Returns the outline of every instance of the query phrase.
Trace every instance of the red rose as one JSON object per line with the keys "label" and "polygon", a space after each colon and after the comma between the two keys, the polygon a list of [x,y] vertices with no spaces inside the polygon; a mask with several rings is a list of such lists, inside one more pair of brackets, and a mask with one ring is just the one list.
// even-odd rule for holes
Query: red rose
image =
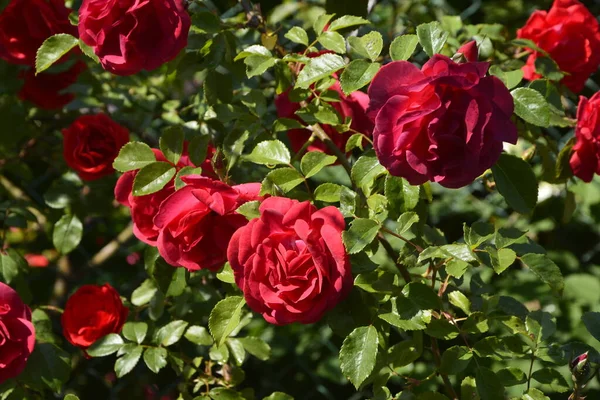
{"label": "red rose", "polygon": [[9,379],[18,376],[24,369],[28,359],[34,348],[35,344],[35,328],[31,321],[32,318],[30,308],[24,304],[17,293],[10,287],[0,281],[0,384]]}
{"label": "red rose", "polygon": [[345,226],[344,220],[339,210],[331,206],[318,210],[308,201],[300,202],[286,198],[272,197],[265,200],[260,207],[261,218],[252,220],[233,235],[227,253],[238,286],[242,289],[247,303],[252,310],[261,314],[270,323],[282,325],[294,322],[312,323],[317,321],[345,297],[352,287],[351,267],[341,236]]}
{"label": "red rose", "polygon": [[86,64],[78,60],[71,68],[63,72],[55,73],[44,72],[36,76],[33,68],[21,74],[21,76],[24,80],[24,84],[19,94],[19,98],[28,101],[41,108],[50,110],[61,108],[72,101],[75,96],[71,93],[63,93],[63,91],[76,82],[79,74],[86,69]]}
{"label": "red rose", "polygon": [[469,41],[460,47],[456,52],[462,54],[465,59],[470,62],[477,62],[479,57],[478,52],[476,41]]}
{"label": "red rose", "polygon": [[95,180],[114,172],[112,165],[120,150],[129,140],[129,134],[128,130],[115,122],[105,114],[85,115],[75,120],[69,128],[63,130],[63,152],[66,163],[84,180]]}
{"label": "red rose", "polygon": [[[134,224],[133,229],[134,235],[140,240],[155,247],[158,236],[159,230],[155,225],[153,219],[158,212],[161,202],[175,192],[174,178],[164,187],[159,191],[148,195],[140,196],[134,196],[132,192],[134,180],[138,170],[125,172],[118,180],[115,187],[115,198],[121,204],[130,208],[132,219]],[[202,176],[216,177],[210,162],[215,149],[209,145],[206,159],[202,164]],[[182,156],[176,166],[178,170],[186,166],[194,166],[189,159],[187,152],[187,144],[186,142]],[[158,161],[168,162],[161,151],[157,149],[152,149]]]}
{"label": "red rose", "polygon": [[[555,0],[549,12],[543,11],[535,11],[530,17],[524,27],[517,31],[517,37],[531,40],[540,48],[546,51],[557,64],[561,70],[569,74],[560,81],[573,92],[578,93],[583,89],[585,82],[592,73],[596,72],[600,63],[600,31],[598,22],[585,6],[576,0]],[[533,51],[523,69],[525,79],[534,80],[542,77],[535,72],[535,60],[541,54]]]}
{"label": "red rose", "polygon": [[216,271],[225,263],[227,246],[231,237],[236,230],[247,223],[247,219],[235,211],[240,205],[248,201],[257,200],[260,187],[259,183],[244,184],[231,187],[224,183],[197,175],[189,175],[181,178],[187,185],[172,194],[161,203],[158,213],[154,219],[154,223],[159,229],[157,244],[160,255],[171,265],[184,267],[190,270],[208,269]]}
{"label": "red rose", "polygon": [[120,333],[129,313],[128,308],[124,307],[117,291],[108,284],[101,285],[85,285],[81,287],[68,299],[61,320],[64,336],[71,344],[85,350],[99,339],[111,333]]}
{"label": "red rose", "polygon": [[585,182],[589,182],[592,180],[594,173],[600,174],[600,91],[592,96],[589,100],[581,95],[577,112],[577,123],[575,132],[576,142],[573,148],[574,151],[570,160],[570,165],[574,174]]}
{"label": "red rose", "polygon": [[10,63],[34,66],[37,50],[48,37],[60,33],[67,33],[77,37],[77,28],[71,24],[68,18],[71,10],[66,7],[64,0],[11,0],[0,15],[0,57]]}
{"label": "red rose", "polygon": [[438,54],[431,58],[421,69],[406,61],[396,61],[382,67],[373,80],[369,89],[370,103],[368,112],[375,122],[374,147],[380,162],[394,175],[404,177],[414,186],[430,180],[450,188],[457,188],[467,185],[495,163],[502,152],[503,142],[517,143],[517,131],[510,119],[513,112],[513,100],[508,90],[498,78],[485,75],[490,64],[483,62],[467,62],[459,65],[446,57]]}
{"label": "red rose", "polygon": [[191,20],[185,8],[183,0],[84,0],[79,11],[79,33],[81,38],[87,45],[91,46],[105,69],[117,75],[131,75],[143,70],[152,70],[175,58],[182,49],[186,46]]}

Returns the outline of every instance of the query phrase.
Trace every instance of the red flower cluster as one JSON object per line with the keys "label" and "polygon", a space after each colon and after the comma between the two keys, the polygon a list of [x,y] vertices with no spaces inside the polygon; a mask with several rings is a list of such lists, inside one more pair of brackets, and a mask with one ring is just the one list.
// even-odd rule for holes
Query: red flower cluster
{"label": "red flower cluster", "polygon": [[[519,29],[517,33],[517,37],[531,40],[540,48],[546,51],[557,64],[560,69],[568,74],[560,81],[573,92],[578,93],[583,89],[585,82],[592,73],[596,72],[600,63],[600,28],[597,20],[584,5],[577,0],[555,0],[549,11],[536,11],[532,14],[523,28]],[[523,69],[525,78],[531,80],[538,79],[542,77],[535,72],[535,62],[540,52],[533,51]]]}
{"label": "red flower cluster", "polygon": [[79,12],[79,33],[82,40],[93,49],[105,69],[117,75],[130,75],[145,70],[152,70],[175,58],[182,49],[186,46],[191,20],[185,8],[183,0],[84,0]]}
{"label": "red flower cluster", "polygon": [[[457,188],[467,185],[495,163],[502,152],[503,142],[517,143],[517,131],[510,119],[514,108],[512,96],[502,81],[493,76],[485,76],[490,64],[483,62],[467,62],[459,64],[444,56],[436,54],[420,69],[408,61],[396,61],[382,67],[373,80],[369,89],[370,102],[368,112],[375,123],[374,138],[374,147],[380,162],[394,175],[403,177],[415,186],[433,180],[448,188]],[[475,59],[473,49],[462,49],[468,58]]]}
{"label": "red flower cluster", "polygon": [[35,330],[32,320],[32,316],[29,307],[24,304],[17,293],[10,287],[0,281],[0,384],[9,379],[15,377],[21,373],[25,367],[26,363],[34,348],[35,344]]}
{"label": "red flower cluster", "polygon": [[[45,40],[54,34],[65,33],[77,36],[77,29],[70,22],[68,18],[70,11],[65,5],[64,0],[12,0],[0,15],[0,57],[9,63],[30,66],[20,76],[24,81],[23,87],[19,94],[20,98],[31,102],[40,108],[49,109],[58,109],[72,101],[74,96],[63,91],[76,82],[78,75],[86,68],[84,63],[77,61],[65,71],[57,73],[44,72],[36,76],[34,70],[36,52]],[[61,61],[66,62],[69,56],[65,56]]]}

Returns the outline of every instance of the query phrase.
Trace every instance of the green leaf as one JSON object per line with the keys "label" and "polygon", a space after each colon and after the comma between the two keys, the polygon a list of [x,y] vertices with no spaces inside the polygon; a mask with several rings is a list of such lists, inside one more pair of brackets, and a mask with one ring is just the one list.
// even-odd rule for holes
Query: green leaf
{"label": "green leaf", "polygon": [[438,369],[439,372],[450,375],[455,375],[460,373],[466,369],[470,362],[473,356],[472,352],[466,347],[462,346],[453,346],[449,348],[442,354],[440,366]]}
{"label": "green leaf", "polygon": [[127,322],[123,327],[122,332],[123,336],[127,339],[135,342],[141,344],[144,340],[148,331],[148,327],[147,323],[143,322]]}
{"label": "green leaf", "polygon": [[315,32],[316,32],[318,36],[323,30],[328,23],[334,16],[336,14],[320,14],[316,19],[313,24],[313,28]]}
{"label": "green leaf", "polygon": [[51,36],[45,40],[39,49],[37,49],[35,66],[36,70],[36,74],[43,72],[59,60],[72,49],[78,45],[79,41],[77,38],[68,34],[61,33]]}
{"label": "green leaf", "polygon": [[94,52],[93,48],[84,43],[80,38],[78,41],[78,45],[82,52],[96,63],[100,62],[98,57]]}
{"label": "green leaf", "polygon": [[196,344],[205,346],[209,346],[213,344],[213,340],[206,328],[199,326],[190,326],[185,334],[185,338],[191,342]]}
{"label": "green leaf", "polygon": [[417,223],[419,220],[419,215],[415,212],[404,212],[397,220],[398,224],[396,228],[396,232],[401,235],[406,232],[411,228],[413,224]]}
{"label": "green leaf", "polygon": [[239,296],[230,296],[218,302],[210,313],[209,322],[209,329],[218,346],[222,345],[230,334],[233,332],[240,322],[240,318],[245,301],[243,297]]}
{"label": "green leaf", "polygon": [[466,262],[471,262],[477,260],[473,254],[470,247],[466,244],[460,243],[452,244],[438,246],[430,246],[423,250],[419,255],[418,261],[419,263],[430,259],[445,258],[454,258]]}
{"label": "green leaf", "polygon": [[527,381],[527,377],[525,373],[521,369],[513,367],[509,367],[500,370],[495,373],[502,384],[505,387],[509,386],[513,386],[525,383]]}
{"label": "green leaf", "polygon": [[249,220],[260,217],[260,210],[259,212],[260,201],[252,201],[242,204],[236,211],[236,212],[242,215],[243,215]]}
{"label": "green leaf", "polygon": [[247,337],[239,339],[243,345],[246,351],[259,359],[264,361],[270,358],[271,353],[271,349],[269,345],[261,339],[256,337]]}
{"label": "green leaf", "polygon": [[[380,68],[382,66],[377,63],[372,63],[365,60],[354,60],[346,67],[341,75],[340,81],[343,92],[348,95],[370,83],[373,78]],[[359,135],[358,138],[362,142],[362,134],[354,134]],[[346,151],[350,151],[348,149],[348,142],[346,145]]]}
{"label": "green leaf", "polygon": [[293,400],[295,399],[291,396],[285,393],[281,392],[275,392],[270,395],[266,397],[263,398],[263,400]]}
{"label": "green leaf", "polygon": [[53,232],[53,243],[56,249],[62,254],[67,254],[74,250],[79,244],[82,238],[83,228],[82,222],[74,215],[63,215],[60,220],[56,222]]}
{"label": "green leaf", "polygon": [[71,394],[67,394],[64,398],[63,400],[80,400],[78,396]]}
{"label": "green leaf", "polygon": [[497,189],[511,207],[516,211],[522,214],[527,214],[532,212],[537,203],[538,191],[538,183],[530,164],[520,158],[502,152],[496,165],[492,166],[492,170]]}
{"label": "green leaf", "polygon": [[428,285],[418,282],[411,282],[402,289],[402,294],[419,309],[423,310],[428,309],[438,309],[442,306],[440,300],[436,293]]}
{"label": "green leaf", "polygon": [[295,168],[280,168],[272,171],[266,176],[262,183],[260,193],[261,197],[266,194],[277,195],[281,192],[286,193],[290,191],[303,182],[304,182],[304,178]]}
{"label": "green leaf", "polygon": [[302,44],[307,47],[309,43],[309,39],[307,34],[305,30],[299,27],[295,26],[294,26],[283,36],[294,43]]}
{"label": "green leaf", "polygon": [[312,58],[309,61],[299,74],[295,87],[299,88],[308,89],[310,85],[324,78],[331,76],[332,74],[345,67],[345,62],[343,58],[336,54],[326,53],[318,57]]}
{"label": "green leaf", "polygon": [[354,26],[361,25],[369,24],[369,21],[361,17],[350,15],[345,15],[333,21],[330,25],[328,29],[330,31],[334,31]]}
{"label": "green leaf", "polygon": [[419,201],[420,191],[420,187],[411,185],[405,180],[403,178],[387,175],[385,181],[385,195],[388,200],[388,208],[390,211],[390,218],[398,218],[401,213],[414,209],[417,205]]}
{"label": "green leaf", "polygon": [[555,294],[561,295],[564,288],[564,282],[563,277],[559,268],[553,261],[549,259],[547,255],[530,253],[523,255],[520,259],[524,265],[530,269],[544,282],[549,285]]}
{"label": "green leaf", "polygon": [[517,115],[525,121],[534,125],[542,127],[550,127],[550,118],[552,114],[552,110],[549,103],[546,100],[538,91],[530,88],[517,88],[511,92],[514,102],[514,110]]}
{"label": "green leaf", "polygon": [[343,343],[339,354],[340,364],[342,372],[358,390],[361,384],[369,377],[375,366],[378,349],[379,339],[376,329],[372,326],[365,326],[354,329],[345,339]]}
{"label": "green leaf", "polygon": [[145,350],[143,354],[143,359],[148,368],[154,373],[157,374],[161,369],[167,365],[167,355],[168,353],[166,349],[161,347],[150,347]]}
{"label": "green leaf", "polygon": [[126,353],[121,357],[116,360],[114,368],[117,378],[120,378],[132,371],[137,364],[141,356],[144,349],[142,346],[137,346],[130,351]]}
{"label": "green leaf", "polygon": [[235,57],[234,62],[243,59],[246,66],[247,77],[250,78],[254,76],[261,75],[268,69],[276,64],[277,59],[273,57],[271,52],[265,47],[260,45],[252,45],[245,49]]}
{"label": "green leaf", "polygon": [[12,249],[7,249],[5,254],[0,249],[0,272],[3,278],[5,283],[10,284],[15,280],[19,274],[19,264],[23,264],[23,267],[28,268],[22,258],[17,252]]}
{"label": "green leaf", "polygon": [[222,270],[221,271],[217,273],[217,278],[221,281],[227,283],[234,284],[235,280],[233,271],[229,262],[226,262]]}
{"label": "green leaf", "polygon": [[498,250],[490,247],[485,250],[489,253],[493,269],[498,274],[500,274],[513,264],[517,256],[515,252],[511,249],[507,248],[503,248]]}
{"label": "green leaf", "polygon": [[133,187],[133,196],[141,196],[151,194],[159,191],[167,185],[176,174],[176,168],[167,162],[154,162],[147,165],[138,172],[135,177]]}
{"label": "green leaf", "polygon": [[420,357],[422,353],[422,348],[419,348],[415,340],[408,340],[399,343],[393,346],[388,349],[387,359],[387,363],[392,365],[394,369],[403,367],[412,363]]}
{"label": "green leaf", "polygon": [[470,228],[465,224],[463,225],[464,237],[466,243],[473,249],[477,248],[477,247],[493,237],[495,230],[493,225],[488,223],[480,222],[475,222]]}
{"label": "green leaf", "polygon": [[531,388],[522,396],[520,400],[550,400],[550,398],[544,395],[539,389]]}
{"label": "green leaf", "polygon": [[385,175],[387,172],[385,168],[379,162],[376,156],[371,151],[360,157],[353,166],[351,172],[351,179],[362,189],[364,193],[368,195],[371,193],[371,189],[374,185],[374,181],[379,177]]}
{"label": "green leaf", "polygon": [[377,31],[373,31],[361,37],[352,36],[348,38],[348,43],[351,48],[360,56],[369,59],[374,62],[379,56],[383,48],[383,39],[381,34]]}
{"label": "green leaf", "polygon": [[406,35],[399,36],[394,39],[390,46],[390,55],[393,61],[407,60],[411,57],[415,50],[419,41],[418,35],[410,34],[404,34]]}
{"label": "green leaf", "polygon": [[250,155],[245,156],[244,159],[251,162],[268,166],[272,166],[280,164],[289,164],[291,159],[290,153],[285,144],[278,140],[262,141],[254,148]]}
{"label": "green leaf", "polygon": [[343,36],[336,32],[330,31],[326,31],[319,35],[318,40],[325,49],[333,51],[337,53],[344,54],[346,51],[346,43]]}
{"label": "green leaf", "polygon": [[511,89],[517,86],[522,80],[524,75],[522,69],[520,69],[509,71],[504,71],[497,65],[492,65],[489,70],[490,75],[496,76],[498,78],[503,82],[508,89]]}
{"label": "green leaf", "polygon": [[457,290],[448,294],[448,299],[451,304],[459,308],[467,315],[471,313],[470,309],[471,307],[471,303],[469,299],[462,293]]}
{"label": "green leaf", "polygon": [[482,400],[505,400],[504,389],[501,382],[493,371],[483,366],[478,366],[476,373],[476,381],[477,391],[481,399]]}
{"label": "green leaf", "polygon": [[370,219],[358,218],[351,222],[350,228],[346,231],[342,232],[342,238],[347,250],[349,254],[355,254],[361,251],[373,241],[379,232],[380,226],[378,222]]}
{"label": "green leaf", "polygon": [[448,400],[450,399],[446,396],[438,392],[424,392],[420,394],[419,394],[417,398],[417,400]]}
{"label": "green leaf", "polygon": [[56,345],[48,343],[37,343],[28,360],[24,371],[19,376],[19,381],[24,383],[41,392],[49,387],[53,392],[60,392],[62,385],[68,381],[71,371],[71,359],[70,355]]}
{"label": "green leaf", "polygon": [[567,382],[565,378],[556,369],[550,368],[544,368],[534,372],[532,375],[532,378],[540,383],[548,386],[551,391],[555,392],[562,393],[566,392],[570,390],[570,386]]}
{"label": "green leaf", "polygon": [[600,341],[600,312],[587,312],[582,316],[582,320],[588,331],[596,340]]}
{"label": "green leaf", "polygon": [[318,186],[314,192],[315,200],[320,201],[331,203],[339,202],[341,194],[342,186],[337,184],[329,183],[325,183]]}
{"label": "green leaf", "polygon": [[301,129],[305,127],[302,123],[295,119],[285,118],[280,118],[276,120],[275,120],[273,124],[273,131],[276,132],[281,132],[293,129]]}
{"label": "green leaf", "polygon": [[539,47],[536,43],[528,39],[518,38],[512,40],[511,43],[517,46],[521,47],[525,47],[535,51],[543,54],[546,55],[548,54],[545,50]]}
{"label": "green leaf", "polygon": [[86,351],[89,356],[94,357],[102,357],[107,356],[116,352],[124,345],[124,342],[120,335],[115,333],[111,333],[103,337],[92,344]]}
{"label": "green leaf", "polygon": [[325,153],[317,151],[307,152],[302,158],[301,163],[301,170],[305,177],[309,178],[315,175],[322,170],[325,166],[331,165],[335,163],[337,159],[335,156],[329,155]]}
{"label": "green leaf", "polygon": [[520,230],[516,228],[500,228],[495,234],[495,244],[498,249],[506,247],[518,242],[525,236],[527,232]]}
{"label": "green leaf", "polygon": [[[355,133],[350,136],[346,143],[345,148],[345,152],[349,152],[358,147],[361,151],[365,149],[363,147],[364,135],[361,133]],[[365,61],[357,60],[356,61],[363,62]],[[341,75],[343,76],[346,71]],[[350,65],[353,63],[351,61]],[[343,89],[343,85],[342,83],[342,87]]]}
{"label": "green leaf", "polygon": [[209,395],[211,399],[216,400],[246,400],[243,396],[234,390],[222,387],[217,387],[210,390]]}
{"label": "green leaf", "polygon": [[197,168],[189,166],[188,166],[181,168],[177,173],[175,177],[175,189],[178,190],[185,186],[185,182],[183,182],[182,177],[190,175],[199,175],[202,173],[202,169],[199,167]]}
{"label": "green leaf", "polygon": [[445,340],[451,340],[459,336],[459,332],[456,326],[449,321],[444,319],[433,319],[428,325],[425,331],[426,334],[432,337]]}
{"label": "green leaf", "polygon": [[177,164],[183,152],[183,148],[185,136],[182,127],[178,125],[172,126],[164,130],[159,140],[160,148],[166,159],[173,164]]}
{"label": "green leaf", "polygon": [[136,306],[141,306],[147,304],[152,298],[157,291],[157,287],[153,281],[149,279],[147,279],[137,288],[133,292],[131,296],[131,303]]}
{"label": "green leaf", "polygon": [[170,346],[176,343],[180,340],[184,333],[188,325],[188,322],[181,320],[175,320],[160,328],[155,334],[154,343],[166,347]]}
{"label": "green leaf", "polygon": [[447,273],[452,276],[458,278],[462,277],[470,265],[469,263],[457,259],[453,259],[446,263],[446,268],[445,268]]}
{"label": "green leaf", "polygon": [[188,147],[188,153],[190,161],[196,166],[200,167],[205,160],[206,160],[208,147],[210,141],[210,137],[205,135],[201,136],[196,136],[192,138],[189,142]]}
{"label": "green leaf", "polygon": [[428,56],[432,58],[434,54],[440,53],[449,35],[449,33],[443,30],[438,21],[428,23],[419,25],[416,30],[419,42]]}
{"label": "green leaf", "polygon": [[156,161],[155,155],[151,148],[146,144],[141,142],[130,142],[121,147],[119,154],[113,163],[113,168],[118,171],[123,172],[140,169]]}

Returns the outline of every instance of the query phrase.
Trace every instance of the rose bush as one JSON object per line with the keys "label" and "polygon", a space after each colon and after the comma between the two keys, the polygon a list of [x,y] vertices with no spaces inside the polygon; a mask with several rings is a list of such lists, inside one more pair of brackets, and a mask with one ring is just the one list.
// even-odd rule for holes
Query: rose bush
{"label": "rose bush", "polygon": [[334,206],[318,210],[309,202],[301,202],[279,197],[271,197],[262,202],[260,208],[261,216],[236,231],[229,244],[227,256],[234,272],[236,283],[242,290],[250,308],[264,317],[268,322],[280,325],[296,322],[313,323],[319,320],[325,312],[336,306],[350,292],[352,278],[349,260],[341,238],[345,225],[342,215]]}
{"label": "rose bush", "polygon": [[317,0],[308,2],[139,0],[72,2],[0,0],[0,396],[1,400],[149,398],[265,400],[321,399],[498,400],[590,399],[599,397],[600,303],[600,196],[596,56],[599,5],[559,0],[546,13],[547,1],[474,2],[462,11],[459,2]]}

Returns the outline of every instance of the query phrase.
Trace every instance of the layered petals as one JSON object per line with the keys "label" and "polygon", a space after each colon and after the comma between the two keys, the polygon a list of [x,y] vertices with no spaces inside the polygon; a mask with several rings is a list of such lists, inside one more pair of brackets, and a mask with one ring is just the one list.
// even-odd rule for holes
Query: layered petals
{"label": "layered petals", "polygon": [[589,100],[581,95],[577,113],[577,123],[575,133],[576,142],[573,148],[573,153],[570,160],[570,165],[574,175],[586,182],[590,182],[595,174],[600,174],[600,93],[595,93]]}

